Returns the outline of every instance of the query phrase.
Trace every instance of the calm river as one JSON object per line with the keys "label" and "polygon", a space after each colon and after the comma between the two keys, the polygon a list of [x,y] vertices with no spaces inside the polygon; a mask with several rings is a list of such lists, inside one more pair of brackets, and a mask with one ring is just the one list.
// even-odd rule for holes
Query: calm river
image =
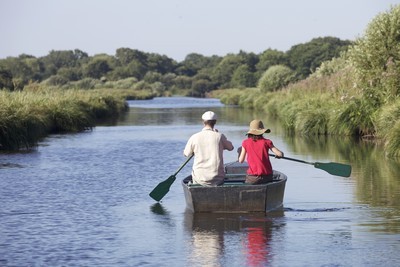
{"label": "calm river", "polygon": [[[54,135],[47,138],[33,151],[0,155],[0,266],[230,266],[400,266],[400,163],[385,158],[380,148],[371,143],[344,139],[288,137],[278,123],[268,119],[266,115],[221,105],[218,100],[173,97],[142,101],[130,101],[130,112],[115,125],[96,127],[93,131],[76,134]],[[185,160],[182,151],[190,135],[202,129],[201,114],[207,110],[213,110],[220,116],[216,127],[234,143],[235,151],[224,153],[226,162],[237,160],[236,149],[241,143],[250,121],[255,118],[261,119],[272,131],[268,136],[278,148],[285,152],[285,156],[313,162],[338,162],[352,165],[353,171],[350,178],[334,176],[312,166],[282,159],[271,159],[274,168],[288,175],[283,211],[262,215],[194,215],[185,211],[185,202],[180,180],[190,174],[191,163],[182,169],[170,191],[158,205],[148,195],[152,189],[175,172]]]}

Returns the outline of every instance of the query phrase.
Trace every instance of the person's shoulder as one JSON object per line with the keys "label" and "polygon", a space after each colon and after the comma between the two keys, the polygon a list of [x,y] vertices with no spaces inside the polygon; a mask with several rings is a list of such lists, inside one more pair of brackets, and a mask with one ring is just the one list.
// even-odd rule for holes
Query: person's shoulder
{"label": "person's shoulder", "polygon": [[271,139],[265,138],[264,137],[264,142],[270,144],[272,144],[273,143]]}
{"label": "person's shoulder", "polygon": [[245,144],[249,143],[250,141],[251,143],[251,139],[250,138],[246,138],[244,139],[243,139],[242,143]]}

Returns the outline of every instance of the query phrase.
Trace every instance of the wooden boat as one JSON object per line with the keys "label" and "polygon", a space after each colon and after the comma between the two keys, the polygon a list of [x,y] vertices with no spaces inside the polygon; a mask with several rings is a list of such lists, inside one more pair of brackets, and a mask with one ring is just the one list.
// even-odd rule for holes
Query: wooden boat
{"label": "wooden boat", "polygon": [[186,201],[187,209],[195,213],[203,212],[224,213],[238,213],[261,212],[268,212],[282,208],[285,187],[287,179],[286,175],[278,171],[274,171],[274,177],[273,181],[266,184],[256,185],[244,184],[247,167],[246,163],[233,162],[225,165],[225,169],[226,175],[224,184],[216,187],[208,187],[197,184],[193,184],[191,175],[182,180],[182,184]]}

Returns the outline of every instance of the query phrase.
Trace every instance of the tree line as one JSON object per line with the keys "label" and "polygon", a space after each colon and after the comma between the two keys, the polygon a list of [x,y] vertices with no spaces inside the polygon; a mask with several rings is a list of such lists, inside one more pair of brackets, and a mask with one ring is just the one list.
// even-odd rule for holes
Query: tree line
{"label": "tree line", "polygon": [[42,83],[48,86],[67,88],[76,87],[83,89],[89,89],[103,86],[120,81],[127,81],[121,85],[129,88],[133,83],[137,89],[151,89],[160,95],[182,93],[189,96],[202,97],[207,93],[216,89],[233,88],[244,88],[260,86],[266,91],[273,91],[292,82],[304,79],[312,73],[325,61],[337,57],[351,45],[352,41],[331,37],[319,37],[305,43],[295,45],[285,52],[270,48],[259,54],[242,51],[236,54],[228,54],[224,56],[206,56],[196,53],[188,54],[183,61],[178,62],[167,56],[154,53],[149,53],[129,48],[117,48],[115,55],[99,54],[90,56],[85,52],[78,49],[61,51],[52,50],[45,56],[39,57],[23,54],[17,57],[8,57],[0,60],[0,89],[15,90],[22,90],[27,85],[33,83]]}

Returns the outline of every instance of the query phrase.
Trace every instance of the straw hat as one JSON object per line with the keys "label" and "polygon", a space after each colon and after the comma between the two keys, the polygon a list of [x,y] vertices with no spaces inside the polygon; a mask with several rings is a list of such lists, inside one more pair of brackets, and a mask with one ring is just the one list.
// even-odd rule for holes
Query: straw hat
{"label": "straw hat", "polygon": [[205,121],[213,120],[217,120],[217,116],[214,112],[210,111],[206,111],[202,116],[202,119]]}
{"label": "straw hat", "polygon": [[270,129],[265,129],[262,121],[260,120],[254,120],[250,122],[250,128],[247,134],[257,135],[261,135],[265,133],[269,133],[270,131]]}

